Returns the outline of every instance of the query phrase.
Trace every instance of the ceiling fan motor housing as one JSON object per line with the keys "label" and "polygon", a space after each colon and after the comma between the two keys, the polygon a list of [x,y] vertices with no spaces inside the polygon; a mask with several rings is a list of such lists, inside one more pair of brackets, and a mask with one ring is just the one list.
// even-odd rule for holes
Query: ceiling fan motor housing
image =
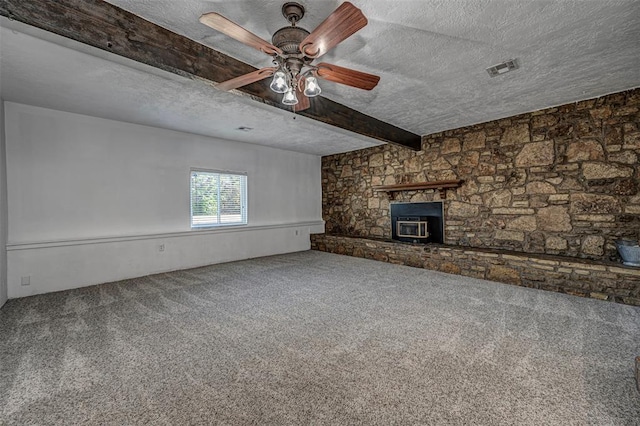
{"label": "ceiling fan motor housing", "polygon": [[282,28],[275,32],[272,37],[272,44],[282,50],[287,62],[293,65],[291,60],[295,58],[295,68],[299,68],[298,61],[306,64],[310,63],[313,59],[305,58],[299,48],[301,42],[311,33],[305,29],[295,25],[304,16],[305,10],[303,6],[296,2],[287,2],[282,7],[282,14],[292,25]]}
{"label": "ceiling fan motor housing", "polygon": [[280,29],[275,32],[272,38],[272,43],[283,51],[287,55],[293,55],[300,54],[299,45],[310,33],[306,30],[300,27],[288,26]]}

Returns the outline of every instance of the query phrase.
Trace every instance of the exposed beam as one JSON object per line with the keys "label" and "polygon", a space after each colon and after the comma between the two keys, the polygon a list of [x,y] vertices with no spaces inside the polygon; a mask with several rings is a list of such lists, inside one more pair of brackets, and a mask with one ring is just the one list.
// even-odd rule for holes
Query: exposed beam
{"label": "exposed beam", "polygon": [[[191,78],[217,83],[254,71],[253,67],[183,36],[170,31],[102,0],[0,0],[0,15],[116,54],[160,69]],[[297,114],[379,140],[404,146],[416,150],[421,149],[421,137],[417,135],[322,97],[318,97],[312,100],[310,108]],[[261,81],[237,89],[253,99],[278,108],[290,110],[286,105],[281,104],[279,96],[269,90],[268,81]],[[194,24],[199,19],[194,15]]]}

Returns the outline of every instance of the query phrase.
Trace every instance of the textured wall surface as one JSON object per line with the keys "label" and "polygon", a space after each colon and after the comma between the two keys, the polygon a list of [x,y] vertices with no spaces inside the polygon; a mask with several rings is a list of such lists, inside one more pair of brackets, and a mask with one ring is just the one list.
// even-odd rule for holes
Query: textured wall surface
{"label": "textured wall surface", "polygon": [[[507,249],[524,252],[553,254],[596,259],[616,258],[614,240],[623,237],[640,238],[640,167],[638,163],[640,152],[640,90],[636,89],[607,96],[426,136],[423,140],[423,148],[419,153],[388,145],[323,157],[323,213],[328,233],[358,236],[391,237],[388,194],[374,190],[376,185],[455,179],[465,179],[461,188],[448,190],[445,204],[445,243],[463,246]],[[428,190],[399,193],[395,201],[430,201],[441,199],[438,192]]]}

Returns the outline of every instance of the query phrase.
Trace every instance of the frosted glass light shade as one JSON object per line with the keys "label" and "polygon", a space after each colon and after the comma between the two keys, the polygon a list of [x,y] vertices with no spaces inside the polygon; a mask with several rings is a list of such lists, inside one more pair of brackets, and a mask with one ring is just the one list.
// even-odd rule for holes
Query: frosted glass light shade
{"label": "frosted glass light shade", "polygon": [[293,89],[293,88],[289,87],[287,91],[284,94],[283,98],[282,103],[286,105],[295,105],[299,102],[298,101],[296,93]]}
{"label": "frosted glass light shade", "polygon": [[304,92],[305,96],[309,97],[313,97],[317,96],[321,93],[321,89],[316,78],[312,76],[310,76],[305,79],[305,87]]}
{"label": "frosted glass light shade", "polygon": [[272,81],[270,85],[271,90],[277,93],[285,93],[289,88],[287,82],[285,73],[281,71],[277,71],[274,75]]}

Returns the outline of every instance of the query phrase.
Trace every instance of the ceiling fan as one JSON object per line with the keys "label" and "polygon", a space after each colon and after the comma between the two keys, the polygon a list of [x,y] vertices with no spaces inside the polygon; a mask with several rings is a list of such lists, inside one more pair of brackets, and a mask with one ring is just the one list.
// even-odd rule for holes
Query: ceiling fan
{"label": "ceiling fan", "polygon": [[366,90],[372,90],[380,80],[378,76],[326,63],[311,64],[314,60],[327,52],[356,32],[367,25],[368,21],[361,11],[350,2],[344,2],[312,32],[297,26],[297,22],[304,16],[305,9],[300,3],[288,2],[282,6],[282,14],[292,24],[276,31],[272,37],[272,44],[266,41],[219,14],[214,12],[202,14],[200,22],[245,44],[273,57],[274,66],[264,68],[220,83],[215,87],[227,91],[273,76],[270,87],[274,92],[283,94],[282,104],[293,105],[294,110],[301,111],[310,107],[309,98],[319,95],[321,91],[317,78],[326,80]]}

